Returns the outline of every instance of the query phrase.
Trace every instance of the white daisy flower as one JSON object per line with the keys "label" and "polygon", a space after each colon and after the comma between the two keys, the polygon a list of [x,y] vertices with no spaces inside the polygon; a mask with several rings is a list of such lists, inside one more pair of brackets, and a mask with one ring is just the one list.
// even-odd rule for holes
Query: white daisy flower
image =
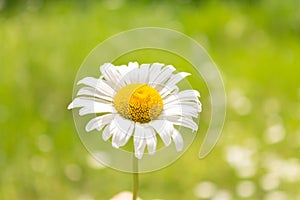
{"label": "white daisy flower", "polygon": [[102,138],[106,141],[111,138],[112,146],[118,148],[124,146],[132,136],[133,138],[135,156],[141,160],[146,146],[150,155],[155,153],[157,145],[157,133],[166,146],[169,146],[173,141],[177,151],[182,151],[184,144],[183,139],[180,133],[174,126],[182,126],[195,131],[199,128],[192,118],[198,118],[198,113],[201,112],[201,104],[199,100],[200,95],[198,91],[194,90],[187,90],[179,91],[177,84],[190,74],[185,72],[175,73],[175,68],[171,65],[166,65],[158,63],[140,65],[136,62],[129,62],[128,66],[124,65],[116,66],[110,63],[106,63],[100,67],[101,75],[99,78],[87,77],[79,81],[78,84],[86,85],[78,91],[77,96],[68,107],[67,109],[80,108],[79,115],[95,114],[96,116],[89,121],[85,127],[87,132],[94,130],[102,131]]}

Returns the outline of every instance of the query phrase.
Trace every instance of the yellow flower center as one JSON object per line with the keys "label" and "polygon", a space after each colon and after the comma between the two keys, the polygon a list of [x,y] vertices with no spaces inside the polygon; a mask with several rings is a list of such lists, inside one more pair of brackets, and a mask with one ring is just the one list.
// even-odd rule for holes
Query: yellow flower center
{"label": "yellow flower center", "polygon": [[159,116],[163,109],[163,102],[161,97],[157,90],[146,84],[137,83],[135,84],[130,84],[125,86],[118,91],[114,98],[114,105],[117,111],[125,118],[129,119],[133,121],[142,123],[146,123],[154,119]]}

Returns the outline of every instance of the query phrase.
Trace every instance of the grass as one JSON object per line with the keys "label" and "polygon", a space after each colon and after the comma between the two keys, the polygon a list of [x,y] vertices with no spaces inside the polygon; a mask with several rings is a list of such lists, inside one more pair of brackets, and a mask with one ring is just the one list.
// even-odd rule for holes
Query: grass
{"label": "grass", "polygon": [[[208,3],[197,3],[144,1],[139,3],[120,1],[89,2],[84,4],[73,2],[47,1],[39,7],[26,6],[17,10],[0,10],[0,136],[0,199],[44,199],[108,199],[118,192],[131,189],[132,179],[130,175],[105,168],[95,168],[76,133],[71,113],[66,108],[71,99],[73,83],[77,71],[87,54],[100,42],[112,35],[128,29],[144,26],[154,26],[170,28],[180,31],[195,39],[205,47],[218,65],[223,76],[228,97],[227,119],[221,139],[209,156],[202,160],[197,157],[205,133],[199,134],[189,150],[172,165],[159,171],[140,176],[140,196],[144,199],[201,199],[206,196],[201,192],[205,187],[200,183],[207,182],[215,187],[209,199],[222,194],[237,199],[272,199],[272,195],[281,195],[283,199],[299,199],[300,169],[299,151],[300,139],[300,85],[299,80],[300,46],[300,28],[299,1],[276,1],[266,0],[253,3],[236,3],[232,1],[212,1]],[[244,181],[249,181],[247,186]]]}

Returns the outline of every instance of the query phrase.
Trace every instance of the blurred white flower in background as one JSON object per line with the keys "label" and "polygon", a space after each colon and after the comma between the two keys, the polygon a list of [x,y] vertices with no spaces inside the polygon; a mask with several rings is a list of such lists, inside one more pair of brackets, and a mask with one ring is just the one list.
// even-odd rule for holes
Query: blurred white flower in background
{"label": "blurred white flower in background", "polygon": [[230,91],[229,96],[229,104],[234,111],[239,115],[246,115],[250,113],[252,109],[252,104],[250,100],[250,99],[243,95],[242,91],[238,89],[233,89],[235,90]]}
{"label": "blurred white flower in background", "polygon": [[238,176],[241,177],[245,178],[253,176],[256,173],[257,169],[256,163],[253,159],[253,154],[256,152],[252,149],[237,145],[232,145],[234,146],[228,146],[225,151],[225,158],[226,160],[230,165],[232,167],[235,169]]}

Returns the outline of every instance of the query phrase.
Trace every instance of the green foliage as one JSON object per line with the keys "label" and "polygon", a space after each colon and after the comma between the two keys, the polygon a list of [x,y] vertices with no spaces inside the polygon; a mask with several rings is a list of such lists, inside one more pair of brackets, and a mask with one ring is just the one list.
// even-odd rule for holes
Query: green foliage
{"label": "green foliage", "polygon": [[[140,196],[144,199],[200,199],[204,197],[199,184],[207,181],[215,186],[211,196],[216,196],[223,192],[235,199],[270,199],[275,194],[283,195],[288,199],[299,199],[300,170],[299,151],[300,139],[300,85],[299,81],[300,45],[300,1],[274,1],[268,0],[251,2],[221,1],[200,2],[194,1],[142,1],[138,3],[131,1],[114,0],[112,1],[26,1],[27,3],[16,3],[17,9],[11,1],[8,7],[0,6],[0,167],[0,199],[9,200],[26,199],[108,199],[118,192],[131,189],[132,176],[106,168],[95,168],[95,164],[81,143],[73,124],[72,113],[65,108],[71,100],[74,77],[86,55],[100,42],[118,32],[142,26],[154,26],[170,28],[180,31],[192,37],[205,47],[218,65],[223,76],[228,97],[228,112],[223,134],[219,142],[209,156],[200,161],[197,156],[204,135],[199,134],[190,149],[174,164],[160,171],[141,175]],[[200,122],[200,127],[208,121],[204,115]],[[247,197],[248,190],[253,192]],[[248,185],[242,181],[251,181]],[[202,102],[210,102],[207,98]]]}

